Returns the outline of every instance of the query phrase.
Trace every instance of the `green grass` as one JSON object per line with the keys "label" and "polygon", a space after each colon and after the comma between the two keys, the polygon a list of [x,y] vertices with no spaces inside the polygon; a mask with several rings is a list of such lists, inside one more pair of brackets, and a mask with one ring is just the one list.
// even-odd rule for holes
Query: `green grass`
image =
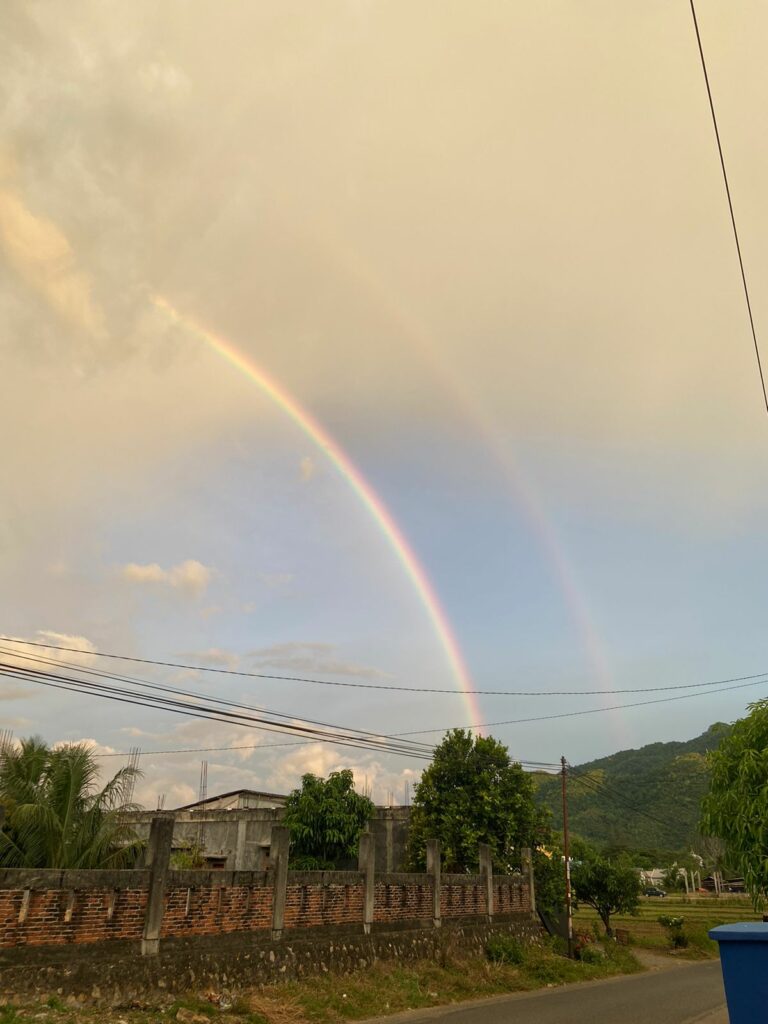
{"label": "green grass", "polygon": [[[667,930],[657,921],[660,915],[677,916],[684,918],[684,930],[689,940],[689,950],[679,950],[676,955],[684,957],[695,958],[704,955],[717,956],[717,944],[707,936],[708,930],[718,925],[742,921],[761,920],[761,914],[756,913],[748,897],[699,897],[687,898],[683,896],[671,895],[664,898],[642,898],[638,915],[617,915],[612,918],[612,927],[625,929],[630,932],[632,944],[649,949],[668,949],[670,944]],[[593,927],[598,921],[597,914],[589,908],[583,906],[574,913],[574,927],[576,931],[592,933]]]}
{"label": "green grass", "polygon": [[522,991],[638,971],[643,969],[628,949],[609,944],[603,961],[593,964],[573,961],[555,953],[548,945],[528,947],[521,959],[517,950],[511,952],[515,963],[479,958],[459,959],[442,965],[427,961],[406,966],[380,962],[365,972],[345,977],[327,975],[300,983],[291,983],[269,991],[274,996],[283,990],[302,1011],[307,1021],[328,1024],[409,1010],[454,1003],[501,994]]}

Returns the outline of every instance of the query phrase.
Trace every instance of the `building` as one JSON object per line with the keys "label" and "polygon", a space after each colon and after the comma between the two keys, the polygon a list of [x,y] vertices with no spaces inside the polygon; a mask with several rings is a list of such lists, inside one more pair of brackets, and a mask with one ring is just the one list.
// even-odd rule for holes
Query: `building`
{"label": "building", "polygon": [[[173,853],[199,850],[206,867],[230,870],[266,870],[270,863],[271,833],[273,827],[281,823],[287,796],[246,789],[241,789],[206,798],[172,810],[134,812],[127,817],[140,839],[148,839],[151,820],[159,815],[174,818]],[[391,807],[377,807],[369,826],[374,835],[376,863],[382,871],[395,872],[405,870],[407,838],[411,807]]]}

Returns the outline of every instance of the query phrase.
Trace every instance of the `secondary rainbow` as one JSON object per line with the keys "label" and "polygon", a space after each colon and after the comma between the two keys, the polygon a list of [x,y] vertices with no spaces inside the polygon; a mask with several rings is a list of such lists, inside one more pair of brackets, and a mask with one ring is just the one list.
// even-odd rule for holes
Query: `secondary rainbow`
{"label": "secondary rainbow", "polygon": [[212,331],[188,315],[180,313],[165,297],[155,295],[153,303],[170,318],[204,343],[236,369],[244,374],[295,423],[298,428],[319,448],[346,481],[372,518],[401,563],[422,604],[464,699],[472,726],[477,730],[482,720],[482,715],[471,676],[450,623],[432,584],[405,536],[384,502],[344,450],[310,412],[253,360],[230,341]]}

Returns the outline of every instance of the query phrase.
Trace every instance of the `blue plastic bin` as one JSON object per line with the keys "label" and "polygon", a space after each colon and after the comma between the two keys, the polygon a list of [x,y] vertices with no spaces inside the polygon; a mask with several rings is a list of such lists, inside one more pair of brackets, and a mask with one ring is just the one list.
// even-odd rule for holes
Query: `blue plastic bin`
{"label": "blue plastic bin", "polygon": [[745,922],[714,927],[708,935],[719,943],[722,970],[730,1024],[757,1024],[761,1021],[765,1021],[768,1014],[768,923],[756,922]]}

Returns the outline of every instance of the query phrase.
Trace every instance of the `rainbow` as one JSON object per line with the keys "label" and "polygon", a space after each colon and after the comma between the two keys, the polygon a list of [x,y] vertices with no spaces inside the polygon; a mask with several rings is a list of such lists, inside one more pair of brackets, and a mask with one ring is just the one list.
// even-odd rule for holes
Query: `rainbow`
{"label": "rainbow", "polygon": [[[580,638],[595,680],[602,689],[609,690],[615,685],[609,658],[586,599],[578,583],[572,566],[535,490],[523,474],[512,452],[503,445],[484,408],[470,393],[459,375],[436,349],[432,335],[417,315],[403,303],[402,296],[394,290],[360,250],[336,232],[333,225],[315,219],[310,237],[322,248],[324,259],[332,258],[342,272],[359,285],[404,337],[414,345],[451,396],[453,404],[479,435],[501,469],[513,504],[522,514],[560,591],[566,609]],[[628,739],[626,724],[618,713],[611,716],[623,738]],[[309,228],[306,216],[300,224],[293,222],[294,230]]]}
{"label": "rainbow", "polygon": [[175,323],[200,340],[232,366],[245,375],[305,434],[333,465],[366,509],[400,562],[423,606],[464,699],[472,728],[479,732],[483,717],[472,679],[456,638],[435,589],[398,524],[381,498],[342,448],[308,410],[249,357],[228,340],[210,330],[188,315],[180,313],[165,297],[155,295],[152,302]]}

